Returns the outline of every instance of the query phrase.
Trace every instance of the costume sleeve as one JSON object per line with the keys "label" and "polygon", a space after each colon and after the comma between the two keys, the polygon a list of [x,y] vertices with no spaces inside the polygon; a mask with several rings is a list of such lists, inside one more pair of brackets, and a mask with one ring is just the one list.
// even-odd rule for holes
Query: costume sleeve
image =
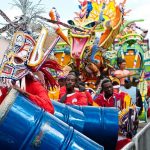
{"label": "costume sleeve", "polygon": [[139,89],[136,89],[136,105],[141,108],[139,114],[140,115],[143,109],[143,104],[142,97],[140,93]]}
{"label": "costume sleeve", "polygon": [[48,112],[52,114],[54,114],[54,108],[48,96],[48,94],[47,90],[43,87],[41,83],[36,81],[37,82],[35,82],[28,87],[27,86],[27,91],[29,94],[29,99],[34,103],[38,105],[38,106],[42,108]]}
{"label": "costume sleeve", "polygon": [[34,103],[48,112],[52,114],[54,114],[54,108],[50,100],[46,100],[43,98],[41,98],[38,96],[30,94],[29,97],[30,100]]}

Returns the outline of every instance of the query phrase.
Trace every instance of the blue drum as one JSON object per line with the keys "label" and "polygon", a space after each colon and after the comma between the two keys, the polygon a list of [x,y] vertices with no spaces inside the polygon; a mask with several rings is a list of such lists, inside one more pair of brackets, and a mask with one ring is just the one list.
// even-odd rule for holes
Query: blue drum
{"label": "blue drum", "polygon": [[107,150],[111,150],[115,149],[118,137],[118,109],[114,108],[106,108],[90,106],[76,106],[70,105],[70,106],[63,104],[60,103],[56,101],[52,101],[53,104],[55,109],[55,113],[54,115],[68,124],[81,132],[104,147]]}
{"label": "blue drum", "polygon": [[83,132],[85,124],[85,115],[83,114],[84,113],[78,110],[73,108],[66,105],[53,100],[52,99],[52,103],[53,105],[55,110],[54,115],[61,120],[69,125],[74,127],[77,130],[81,132]]}
{"label": "blue drum", "polygon": [[11,90],[11,91],[5,99],[0,106],[0,149],[3,150],[31,150],[35,149],[42,150],[103,150],[103,147],[99,145],[79,132],[73,129],[73,127],[68,126],[68,125],[54,116],[46,112],[42,109],[32,103],[26,98],[25,97],[14,90]]}

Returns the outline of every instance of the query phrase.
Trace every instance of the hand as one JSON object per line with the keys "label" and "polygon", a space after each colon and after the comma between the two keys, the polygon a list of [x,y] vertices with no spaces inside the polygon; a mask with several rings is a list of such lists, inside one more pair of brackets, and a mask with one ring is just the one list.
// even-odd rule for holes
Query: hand
{"label": "hand", "polygon": [[8,88],[12,87],[13,86],[12,81],[12,79],[2,78],[1,79],[2,84]]}

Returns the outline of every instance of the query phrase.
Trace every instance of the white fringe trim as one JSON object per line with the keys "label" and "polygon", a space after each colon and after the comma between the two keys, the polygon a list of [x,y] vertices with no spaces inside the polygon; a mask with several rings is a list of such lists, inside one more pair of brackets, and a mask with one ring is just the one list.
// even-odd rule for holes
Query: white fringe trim
{"label": "white fringe trim", "polygon": [[17,96],[17,92],[18,94],[17,90],[13,89],[11,89],[11,90],[8,95],[7,95],[3,101],[0,106],[0,122],[1,120],[5,115],[7,113],[7,109],[8,111],[9,109],[15,100]]}

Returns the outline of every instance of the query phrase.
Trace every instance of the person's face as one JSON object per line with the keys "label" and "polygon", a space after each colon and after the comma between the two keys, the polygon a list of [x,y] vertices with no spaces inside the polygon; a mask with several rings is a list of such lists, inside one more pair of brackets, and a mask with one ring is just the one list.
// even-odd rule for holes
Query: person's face
{"label": "person's face", "polygon": [[119,67],[120,67],[121,70],[124,70],[126,67],[126,62],[122,62]]}
{"label": "person's face", "polygon": [[66,83],[65,84],[65,79],[59,79],[58,82],[60,86],[61,87],[65,85]]}
{"label": "person's face", "polygon": [[76,81],[76,77],[72,75],[68,75],[66,79],[66,86],[68,89],[73,88],[75,87]]}
{"label": "person's face", "polygon": [[113,95],[113,87],[111,82],[106,82],[108,83],[104,83],[103,88],[104,93],[107,95]]}

